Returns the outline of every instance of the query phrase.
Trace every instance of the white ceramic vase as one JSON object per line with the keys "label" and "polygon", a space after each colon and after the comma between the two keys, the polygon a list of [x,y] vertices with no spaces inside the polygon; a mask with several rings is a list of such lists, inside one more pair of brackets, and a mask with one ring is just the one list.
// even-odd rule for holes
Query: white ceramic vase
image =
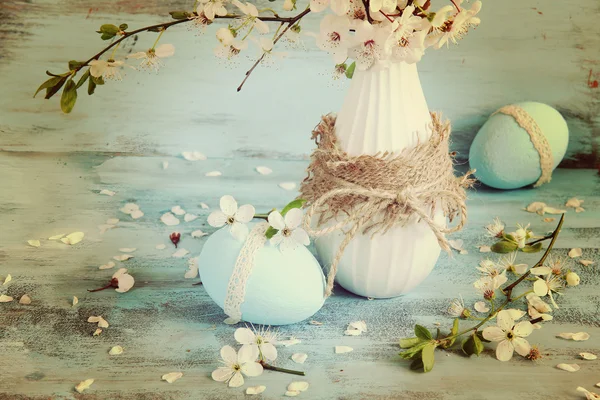
{"label": "white ceramic vase", "polygon": [[[356,71],[336,122],[336,132],[341,148],[351,155],[370,154],[387,151],[398,152],[416,145],[419,139],[423,141],[431,136],[430,126],[431,118],[419,79],[416,65],[402,62],[384,66],[376,66],[366,71]],[[409,291],[418,285],[429,275],[437,261],[441,250],[436,238],[426,223],[414,221],[405,226],[393,228],[384,234],[378,235],[372,240],[370,235],[357,234],[346,248],[339,264],[336,279],[341,286],[354,293],[365,297],[382,298],[394,297]],[[345,234],[339,231],[317,239],[315,245],[323,265],[330,265]],[[435,216],[435,221],[442,226],[446,223],[441,212]]]}

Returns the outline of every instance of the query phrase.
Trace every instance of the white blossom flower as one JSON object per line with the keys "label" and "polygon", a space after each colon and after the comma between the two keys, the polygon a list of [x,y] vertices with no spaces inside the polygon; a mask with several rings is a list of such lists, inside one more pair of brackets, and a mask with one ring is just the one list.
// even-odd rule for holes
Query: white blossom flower
{"label": "white blossom flower", "polygon": [[392,24],[385,24],[373,25],[366,21],[361,21],[355,25],[355,40],[357,45],[351,48],[349,54],[356,61],[356,67],[360,70],[367,70],[380,60],[384,60],[389,54],[390,49],[388,43],[391,34]]}
{"label": "white blossom flower", "polygon": [[485,276],[474,282],[474,286],[477,291],[487,300],[491,300],[491,299],[495,298],[495,292],[499,287],[501,285],[497,285],[497,280],[493,279],[488,276]]}
{"label": "white blossom flower", "polygon": [[203,34],[206,29],[206,27],[212,23],[212,20],[207,18],[206,14],[202,11],[198,11],[197,14],[194,14],[187,18],[191,20],[192,20],[192,24],[190,25],[191,29],[196,29],[197,33],[199,34]]}
{"label": "white blossom flower", "polygon": [[516,264],[517,251],[515,251],[506,256],[502,257],[498,262],[499,266],[504,269],[512,272],[518,275],[522,275],[527,271],[528,265],[526,264]]}
{"label": "white blossom flower", "polygon": [[322,50],[326,51],[333,56],[334,61],[337,65],[342,63],[348,58],[348,50],[351,44],[350,25],[348,18],[332,15],[326,15],[322,20],[320,24],[320,32],[316,39],[317,46]]}
{"label": "white blossom flower", "polygon": [[540,297],[549,296],[552,303],[555,308],[559,308],[554,299],[553,293],[560,294],[559,292],[564,286],[564,285],[560,278],[551,274],[547,274],[545,279],[538,278],[533,285],[533,289],[535,294]]}
{"label": "white blossom flower", "polygon": [[311,12],[320,12],[325,10],[329,6],[331,7],[332,11],[336,14],[341,16],[347,13],[350,8],[350,0],[310,0],[310,8]]}
{"label": "white blossom flower", "polygon": [[488,259],[480,261],[479,267],[475,267],[482,273],[483,276],[488,277],[495,280],[496,287],[500,287],[502,285],[507,282],[508,278],[506,276],[506,269],[499,265]]}
{"label": "white blossom flower", "polygon": [[[577,387],[576,389],[577,391],[582,393],[586,396],[586,400],[593,400],[600,399],[600,394],[598,394],[594,392],[589,391],[586,389],[582,387]],[[600,385],[597,384],[596,386],[600,386]]]}
{"label": "white blossom flower", "polygon": [[277,211],[271,212],[268,217],[268,221],[271,226],[279,231],[269,240],[271,244],[279,247],[282,252],[293,250],[300,244],[307,246],[310,244],[310,239],[306,231],[300,227],[303,217],[302,209],[297,208],[293,208],[286,213],[285,218]]}
{"label": "white blossom flower", "polygon": [[120,67],[126,66],[125,62],[120,60],[116,61],[112,59],[107,60],[93,60],[89,63],[90,67],[90,74],[94,77],[98,78],[101,77],[105,80],[115,80],[122,81],[122,76],[120,71],[122,68]]}
{"label": "white blossom flower", "polygon": [[497,216],[490,225],[489,223],[485,228],[487,232],[490,237],[500,238],[503,236],[504,232],[505,226],[500,220]]}
{"label": "white blossom flower", "polygon": [[276,341],[275,335],[273,334],[267,329],[252,330],[248,328],[238,328],[235,332],[234,337],[238,343],[242,344],[242,350],[245,347],[251,347],[253,352],[257,352],[259,355],[259,359],[263,358],[269,361],[274,361],[277,357],[277,350],[274,345]]}
{"label": "white blossom flower", "polygon": [[465,308],[464,302],[462,296],[459,295],[459,298],[455,299],[453,299],[450,305],[447,310],[448,314],[453,317],[458,318],[467,318],[470,314],[469,310]]}
{"label": "white blossom flower", "polygon": [[225,7],[225,2],[222,0],[199,0],[200,4],[198,8],[198,12],[202,11],[209,20],[214,20],[215,16],[223,16],[227,15],[227,11]]}
{"label": "white blossom flower", "polygon": [[523,226],[519,224],[517,224],[517,228],[518,228],[515,232],[511,232],[511,234],[514,238],[519,248],[524,248],[526,243],[525,242],[526,240],[530,238],[533,234],[528,228],[529,228],[530,224]]}
{"label": "white blossom flower", "polygon": [[255,213],[255,208],[251,205],[244,205],[238,208],[238,204],[233,197],[229,195],[226,195],[220,198],[220,206],[221,210],[212,212],[208,218],[208,222],[211,226],[219,228],[228,225],[231,233],[233,237],[239,240],[243,240],[247,235],[249,230],[246,224],[251,221]]}
{"label": "white blossom flower", "polygon": [[231,59],[239,54],[240,52],[248,47],[248,42],[240,39],[236,38],[230,28],[221,28],[216,31],[216,36],[219,42],[219,44],[214,48],[214,53],[218,58]]}
{"label": "white blossom flower", "polygon": [[529,336],[533,330],[532,324],[528,321],[521,321],[516,324],[510,312],[505,309],[497,313],[497,326],[487,327],[483,330],[483,337],[487,340],[498,342],[496,353],[497,359],[501,361],[507,361],[511,359],[515,350],[519,354],[524,357],[528,355],[531,349],[530,345],[524,338]]}
{"label": "white blossom flower", "polygon": [[527,302],[528,300],[529,305],[533,306],[538,312],[543,313],[547,313],[552,311],[552,308],[538,296],[534,293],[530,293],[526,295]]}
{"label": "white blossom flower", "polygon": [[141,69],[150,70],[157,72],[163,65],[161,59],[169,57],[174,55],[175,49],[172,44],[163,44],[155,48],[151,48],[145,52],[139,52],[129,55],[128,58],[140,59],[142,60],[139,65]]}
{"label": "white blossom flower", "polygon": [[112,277],[113,280],[116,280],[116,286],[115,291],[120,293],[124,293],[130,290],[134,285],[135,281],[133,277],[127,273],[127,268],[120,268]]}
{"label": "white blossom flower", "polygon": [[269,26],[265,22],[258,18],[259,12],[255,5],[247,2],[244,4],[237,0],[233,0],[232,2],[241,12],[247,16],[242,19],[242,25],[245,21],[249,21],[252,27],[256,29],[259,33],[264,34],[269,33]]}
{"label": "white blossom flower", "polygon": [[439,39],[434,42],[434,48],[441,48],[442,46],[451,42],[455,44],[466,34],[471,27],[479,25],[480,19],[475,16],[480,10],[482,4],[479,0],[474,2],[470,9],[463,9],[455,16],[450,20],[444,23],[444,24],[440,29],[441,34],[439,35]]}
{"label": "white blossom flower", "polygon": [[391,49],[392,58],[396,61],[403,61],[410,64],[419,62],[424,54],[425,50],[425,39],[427,34],[427,30],[421,30],[414,33],[414,34],[407,38],[396,39],[395,45]]}
{"label": "white blossom flower", "polygon": [[[397,0],[370,0],[369,5],[369,9],[373,17],[377,14],[381,15],[380,11],[386,14],[389,14],[395,11],[397,6]],[[413,9],[414,12],[414,6]]]}
{"label": "white blossom flower", "polygon": [[255,348],[251,347],[242,347],[238,353],[230,346],[224,346],[220,352],[224,366],[219,368],[212,372],[212,377],[215,381],[228,383],[229,387],[241,387],[244,383],[244,375],[251,377],[262,375],[263,369],[262,365],[256,361],[259,355]]}

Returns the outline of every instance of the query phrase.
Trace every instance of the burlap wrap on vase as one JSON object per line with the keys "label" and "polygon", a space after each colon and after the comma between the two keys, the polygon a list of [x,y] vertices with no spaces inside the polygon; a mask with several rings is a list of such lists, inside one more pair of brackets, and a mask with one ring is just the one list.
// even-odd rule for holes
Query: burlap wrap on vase
{"label": "burlap wrap on vase", "polygon": [[[450,122],[442,122],[437,114],[432,113],[432,134],[429,139],[399,153],[382,153],[374,155],[350,156],[339,148],[335,131],[335,115],[324,116],[311,135],[318,145],[311,157],[311,162],[307,170],[308,175],[301,184],[300,198],[307,200],[304,228],[313,236],[319,237],[341,229],[345,232],[345,236],[329,269],[326,296],[331,295],[338,264],[345,248],[357,232],[371,235],[372,240],[377,240],[377,235],[383,235],[392,227],[405,225],[410,222],[425,221],[435,235],[442,250],[451,251],[445,235],[462,229],[467,217],[465,188],[472,186],[473,180],[469,178],[471,171],[459,178],[454,175],[453,160],[449,150]],[[434,214],[440,208],[451,223],[456,216],[461,217],[454,227],[439,226],[434,221]],[[316,227],[312,218],[317,215]]]}

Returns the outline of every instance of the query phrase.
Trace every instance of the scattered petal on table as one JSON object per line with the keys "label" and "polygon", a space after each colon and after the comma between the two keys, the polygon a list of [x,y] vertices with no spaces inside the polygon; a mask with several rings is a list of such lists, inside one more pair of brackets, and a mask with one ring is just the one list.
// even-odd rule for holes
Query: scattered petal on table
{"label": "scattered petal on table", "polygon": [[79,393],[81,393],[85,390],[89,389],[89,387],[93,384],[94,380],[95,379],[88,379],[81,382],[75,386],[75,390]]}
{"label": "scattered petal on table", "polygon": [[172,226],[178,225],[180,222],[180,220],[174,216],[171,212],[166,212],[168,213],[163,214],[160,219],[165,225]]}
{"label": "scattered petal on table", "polygon": [[298,339],[294,337],[290,337],[289,339],[285,340],[277,340],[276,343],[278,345],[282,345],[286,347],[301,343],[301,340]]}
{"label": "scattered petal on table", "polygon": [[72,306],[73,306],[77,305],[79,301],[77,297],[75,296],[73,296],[72,302]]}
{"label": "scattered petal on table", "polygon": [[187,212],[178,205],[171,208],[171,212],[176,215],[183,215]]}
{"label": "scattered petal on table", "polygon": [[590,336],[588,333],[584,332],[572,333],[567,332],[565,333],[561,333],[557,336],[559,337],[570,340],[579,341],[584,341],[588,340]]}
{"label": "scattered petal on table", "polygon": [[581,206],[584,202],[584,200],[576,199],[578,198],[574,197],[567,200],[567,202],[565,204],[566,207],[576,208]]}
{"label": "scattered petal on table", "polygon": [[481,301],[479,301],[474,304],[474,306],[475,310],[481,313],[485,313],[489,311],[490,310],[488,306],[487,302]]}
{"label": "scattered petal on table", "polygon": [[196,258],[192,258],[188,259],[188,271],[185,273],[184,278],[188,279],[192,279],[197,277],[199,273],[198,260],[197,256]]}
{"label": "scattered petal on table", "polygon": [[268,175],[272,173],[273,171],[269,167],[263,166],[259,166],[255,168],[257,169],[256,170],[259,174],[264,175]]}
{"label": "scattered petal on table", "polygon": [[112,229],[116,227],[116,225],[110,224],[101,224],[103,225],[98,225],[98,228],[100,232],[100,234],[103,234],[110,229]]}
{"label": "scattered petal on table", "polygon": [[106,224],[112,225],[116,225],[120,220],[117,218],[111,218],[106,221]]}
{"label": "scattered petal on table", "polygon": [[488,245],[481,245],[483,246],[479,246],[479,251],[482,253],[486,253],[491,252],[491,247]]}
{"label": "scattered petal on table", "polygon": [[12,281],[12,277],[9,273],[4,280],[3,285],[7,285],[8,283]]}
{"label": "scattered petal on table", "polygon": [[347,329],[344,334],[347,336],[358,336],[362,334],[362,331],[354,329]]}
{"label": "scattered petal on table", "polygon": [[299,395],[300,393],[300,391],[291,391],[289,390],[285,392],[285,396],[290,397],[295,397]]}
{"label": "scattered petal on table", "polygon": [[82,240],[84,236],[84,232],[72,232],[74,233],[69,234],[65,237],[60,239],[62,242],[69,245],[74,245],[78,243]]}
{"label": "scattered petal on table", "polygon": [[26,294],[25,294],[20,298],[19,303],[22,304],[27,305],[31,304],[32,301],[30,297]]}
{"label": "scattered petal on table", "polygon": [[115,346],[111,348],[109,352],[109,355],[119,355],[123,353],[124,349],[120,346]]}
{"label": "scattered petal on table", "polygon": [[208,235],[208,233],[206,233],[201,230],[196,230],[191,233],[191,235],[192,237],[197,238],[202,237]]}
{"label": "scattered petal on table", "polygon": [[[578,387],[577,386],[576,391],[581,392],[585,394],[587,400],[593,400],[600,399],[600,394],[594,393],[596,392],[591,392],[586,389],[582,387]],[[600,383],[599,383],[595,385],[599,387],[600,387]]]}
{"label": "scattered petal on table", "polygon": [[131,213],[140,209],[138,205],[134,203],[127,203],[119,210],[122,212],[126,214],[131,215]]}
{"label": "scattered petal on table", "polygon": [[449,240],[448,242],[451,247],[456,250],[459,251],[463,250],[464,246],[464,241],[461,239],[458,239],[454,240]]}
{"label": "scattered petal on table", "polygon": [[168,168],[169,164],[169,162],[167,161],[163,161],[162,164],[162,169],[165,170]]}
{"label": "scattered petal on table", "polygon": [[64,234],[57,234],[59,235],[55,235],[48,238],[48,240],[58,240],[62,238],[62,237],[66,235]]}
{"label": "scattered petal on table", "polygon": [[119,248],[120,253],[121,252],[128,253],[134,252],[138,249],[134,248]]}
{"label": "scattered petal on table", "polygon": [[98,328],[97,328],[93,334],[93,336],[98,336],[102,333],[102,329]]}
{"label": "scattered petal on table", "polygon": [[133,219],[137,219],[141,218],[144,214],[141,210],[134,210],[130,215]]}
{"label": "scattered petal on table", "polygon": [[0,303],[4,303],[13,301],[13,297],[2,294],[1,296],[0,294]]}
{"label": "scattered petal on table", "polygon": [[126,261],[134,257],[133,255],[127,254],[123,254],[121,255],[117,255],[112,258],[116,260],[119,261]]}
{"label": "scattered petal on table", "polygon": [[366,332],[367,330],[367,326],[365,321],[354,321],[349,324],[348,329],[352,329],[361,331],[362,332]]}
{"label": "scattered petal on table", "polygon": [[582,256],[582,249],[580,248],[573,248],[568,252],[568,256],[572,258],[576,258]]}
{"label": "scattered petal on table", "polygon": [[156,249],[161,250],[165,249],[166,247],[167,246],[163,243],[159,244],[158,243],[155,247]]}
{"label": "scattered petal on table", "polygon": [[114,196],[116,193],[117,192],[105,189],[103,189],[98,193],[101,195]]}
{"label": "scattered petal on table", "polygon": [[307,390],[309,386],[309,383],[305,381],[295,381],[291,383],[290,383],[287,388],[288,391],[296,391],[303,392]]}
{"label": "scattered petal on table", "polygon": [[348,346],[335,346],[335,352],[336,354],[340,354],[347,353],[353,351],[353,348],[352,348]]}
{"label": "scattered petal on table", "polygon": [[184,248],[181,248],[172,254],[172,257],[177,258],[181,258],[189,254],[189,251]]}
{"label": "scattered petal on table", "polygon": [[263,393],[265,391],[266,387],[267,386],[261,385],[260,386],[248,387],[246,390],[246,394],[250,395],[254,395]]}
{"label": "scattered petal on table", "polygon": [[291,357],[292,360],[297,363],[302,364],[305,362],[308,356],[306,353],[294,353]]}
{"label": "scattered petal on table", "polygon": [[190,222],[198,218],[198,216],[194,214],[188,213],[186,213],[184,217],[184,221],[186,222]]}
{"label": "scattered petal on table", "polygon": [[577,364],[570,364],[562,363],[555,366],[559,369],[564,370],[570,372],[575,372],[580,370],[580,366]]}
{"label": "scattered petal on table", "polygon": [[181,372],[170,372],[172,373],[168,373],[162,376],[162,380],[164,380],[168,382],[168,383],[172,383],[179,379],[183,376],[183,373]]}
{"label": "scattered petal on table", "polygon": [[291,191],[295,189],[297,185],[295,182],[284,182],[279,184],[279,187],[285,190]]}
{"label": "scattered petal on table", "polygon": [[537,213],[541,215],[545,214],[544,213],[544,209],[546,206],[546,204],[542,202],[533,202],[527,206],[525,210],[532,213]]}
{"label": "scattered petal on table", "polygon": [[203,153],[196,151],[193,151],[189,152],[182,152],[182,155],[186,160],[191,161],[198,161],[202,160],[203,161],[207,159],[207,158]]}
{"label": "scattered petal on table", "polygon": [[544,207],[543,211],[548,214],[559,215],[557,214],[562,214],[566,213],[566,210],[559,209],[551,207]]}
{"label": "scattered petal on table", "polygon": [[202,209],[209,209],[209,207],[206,203],[202,202],[201,201],[200,205]]}
{"label": "scattered petal on table", "polygon": [[[109,262],[105,264],[100,266],[99,268],[100,270],[109,269],[113,268],[116,264],[114,262],[110,261]],[[114,256],[117,257],[119,256]]]}
{"label": "scattered petal on table", "polygon": [[575,210],[576,213],[580,213],[585,211],[586,210],[582,207],[576,207]]}
{"label": "scattered petal on table", "polygon": [[589,360],[595,360],[598,358],[595,354],[586,352],[581,352],[583,353],[579,353],[579,354],[582,359]]}
{"label": "scattered petal on table", "polygon": [[586,267],[594,264],[594,262],[590,260],[578,260],[581,265],[586,266]]}
{"label": "scattered petal on table", "polygon": [[557,219],[552,217],[546,217],[548,218],[544,218],[543,221],[548,223],[553,222]]}
{"label": "scattered petal on table", "polygon": [[318,321],[312,320],[308,322],[310,323],[308,324],[312,325],[319,326],[323,325],[323,323]]}
{"label": "scattered petal on table", "polygon": [[28,240],[27,243],[32,247],[40,247],[41,245],[40,241],[38,240]]}
{"label": "scattered petal on table", "polygon": [[205,176],[210,177],[217,177],[222,175],[223,174],[219,171],[210,171],[205,174]]}

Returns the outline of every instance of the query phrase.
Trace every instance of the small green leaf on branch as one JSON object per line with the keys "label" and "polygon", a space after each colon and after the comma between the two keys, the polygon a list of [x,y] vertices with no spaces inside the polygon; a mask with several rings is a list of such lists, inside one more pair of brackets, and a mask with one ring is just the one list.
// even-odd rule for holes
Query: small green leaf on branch
{"label": "small green leaf on branch", "polygon": [[414,329],[415,335],[419,338],[423,340],[432,340],[433,338],[431,332],[426,328],[420,325],[416,324]]}
{"label": "small green leaf on branch", "polygon": [[101,34],[101,39],[103,40],[107,40],[111,39],[116,36],[119,31],[120,31],[119,27],[113,24],[103,24],[97,32]]}
{"label": "small green leaf on branch", "polygon": [[[306,202],[306,200],[302,199],[296,199],[286,205],[281,212],[281,215],[285,217],[285,216],[291,209],[298,208],[302,208],[303,206]],[[279,231],[273,227],[269,227],[265,233],[266,239],[270,239]]]}
{"label": "small green leaf on branch", "polygon": [[76,89],[80,88],[90,76],[90,70],[88,69],[80,78],[76,85]]}
{"label": "small green leaf on branch", "polygon": [[403,349],[407,349],[412,347],[422,342],[422,340],[417,337],[413,337],[411,338],[404,338],[400,339],[399,343],[401,348]]}
{"label": "small green leaf on branch", "polygon": [[352,79],[354,72],[355,72],[356,64],[354,61],[346,70],[345,74],[348,79]]}
{"label": "small green leaf on branch", "polygon": [[492,252],[499,253],[503,254],[510,253],[517,250],[519,248],[518,247],[517,243],[512,242],[505,240],[503,240],[498,242],[491,246],[491,248]]}
{"label": "small green leaf on branch", "polygon": [[188,19],[190,17],[190,13],[189,13],[186,11],[171,11],[169,13],[173,19],[178,20]]}
{"label": "small green leaf on branch", "polygon": [[533,245],[527,245],[521,249],[523,252],[528,253],[534,253],[538,252],[542,250],[542,243],[540,242]]}
{"label": "small green leaf on branch", "polygon": [[64,87],[63,92],[61,98],[61,108],[64,113],[70,113],[74,107],[77,97],[76,85],[73,79],[69,79]]}
{"label": "small green leaf on branch", "polygon": [[423,348],[421,357],[423,364],[423,369],[425,373],[431,371],[433,368],[435,360],[434,359],[434,353],[436,346],[434,342],[430,342]]}

